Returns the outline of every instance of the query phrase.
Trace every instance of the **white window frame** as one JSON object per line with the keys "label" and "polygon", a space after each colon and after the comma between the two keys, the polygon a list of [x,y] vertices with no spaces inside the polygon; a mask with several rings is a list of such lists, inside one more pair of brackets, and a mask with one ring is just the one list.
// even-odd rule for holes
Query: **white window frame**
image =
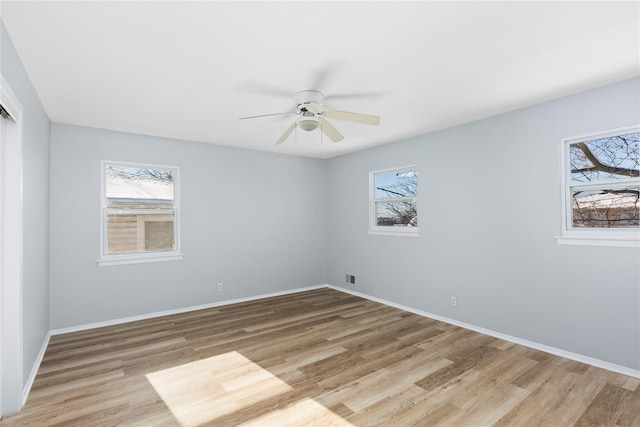
{"label": "white window frame", "polygon": [[[418,169],[416,165],[406,165],[408,166],[403,166],[377,170],[371,171],[369,173],[369,226],[368,233],[372,235],[405,236],[403,237],[419,237],[419,225],[415,227],[378,226],[376,219],[376,201],[375,176],[377,174],[410,169]],[[417,206],[420,185],[418,180],[418,189],[415,197],[401,198],[395,198],[394,201],[400,201],[406,199],[414,199]],[[418,224],[420,224],[419,215],[418,213]]]}
{"label": "white window frame", "polygon": [[562,231],[561,236],[556,236],[557,244],[563,245],[606,246],[640,248],[640,230],[632,229],[601,229],[575,228],[571,227],[572,219],[572,188],[580,188],[592,190],[601,188],[622,187],[632,184],[640,185],[640,178],[632,178],[597,182],[571,183],[569,148],[571,144],[589,141],[600,138],[631,133],[640,132],[640,124],[629,126],[565,138],[561,140],[560,146],[562,210]]}
{"label": "white window frame", "polygon": [[[180,197],[179,184],[180,176],[179,167],[163,165],[102,160],[101,165],[101,219],[100,242],[100,259],[97,261],[99,266],[105,266],[179,260],[183,259],[180,242]],[[153,212],[143,209],[132,209],[120,210],[107,207],[106,186],[106,169],[107,165],[113,165],[142,168],[159,169],[173,170],[174,199],[174,207],[171,209],[154,209]],[[174,214],[174,250],[170,251],[147,252],[143,252],[123,254],[106,254],[107,212],[126,214],[150,214],[159,215]]]}

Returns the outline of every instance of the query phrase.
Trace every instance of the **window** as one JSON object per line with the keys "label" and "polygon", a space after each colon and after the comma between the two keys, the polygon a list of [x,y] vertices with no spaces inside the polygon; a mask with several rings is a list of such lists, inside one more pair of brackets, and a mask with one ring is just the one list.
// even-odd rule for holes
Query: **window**
{"label": "window", "polygon": [[557,243],[573,244],[640,247],[640,127],[636,126],[581,137],[567,138],[562,141],[563,189],[563,232]]}
{"label": "window", "polygon": [[109,162],[103,162],[102,172],[103,178],[102,217],[103,215],[102,248],[100,265],[104,265],[169,260],[183,258],[179,252],[178,213],[177,168],[173,167]]}
{"label": "window", "polygon": [[417,196],[418,192],[418,175],[415,165],[402,168],[371,172],[370,177],[370,213],[371,223],[369,233],[374,234],[386,234],[418,236]]}

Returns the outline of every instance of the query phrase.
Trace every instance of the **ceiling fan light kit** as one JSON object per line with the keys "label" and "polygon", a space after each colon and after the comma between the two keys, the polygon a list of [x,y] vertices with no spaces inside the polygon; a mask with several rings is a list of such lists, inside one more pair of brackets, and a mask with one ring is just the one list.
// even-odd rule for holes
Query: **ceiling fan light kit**
{"label": "ceiling fan light kit", "polygon": [[313,131],[319,127],[321,131],[335,143],[345,138],[343,135],[324,118],[326,118],[349,121],[364,124],[377,126],[380,122],[380,118],[376,116],[358,113],[329,110],[323,106],[324,96],[321,92],[314,90],[304,90],[294,93],[294,100],[296,103],[296,111],[292,112],[274,113],[255,116],[242,117],[241,119],[248,119],[287,114],[293,114],[299,117],[287,129],[275,143],[278,144],[284,142],[296,127],[304,131]]}
{"label": "ceiling fan light kit", "polygon": [[307,117],[303,116],[302,118],[298,119],[296,123],[301,130],[307,131],[311,131],[317,129],[320,123],[318,119],[314,117]]}

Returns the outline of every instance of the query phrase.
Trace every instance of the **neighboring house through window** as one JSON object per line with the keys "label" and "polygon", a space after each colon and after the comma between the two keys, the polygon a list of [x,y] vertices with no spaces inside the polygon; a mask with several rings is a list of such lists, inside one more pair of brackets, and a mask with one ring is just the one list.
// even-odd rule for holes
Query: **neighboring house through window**
{"label": "neighboring house through window", "polygon": [[179,203],[177,181],[178,169],[174,167],[110,162],[102,163],[103,185],[102,210],[103,218],[101,265],[155,261],[161,261],[181,258],[179,251]]}
{"label": "neighboring house through window", "polygon": [[370,234],[388,234],[418,236],[418,228],[417,198],[418,194],[418,174],[415,165],[401,168],[370,172]]}
{"label": "neighboring house through window", "polygon": [[572,244],[640,247],[640,125],[578,137],[562,139],[563,211],[563,235],[557,239],[559,244]]}

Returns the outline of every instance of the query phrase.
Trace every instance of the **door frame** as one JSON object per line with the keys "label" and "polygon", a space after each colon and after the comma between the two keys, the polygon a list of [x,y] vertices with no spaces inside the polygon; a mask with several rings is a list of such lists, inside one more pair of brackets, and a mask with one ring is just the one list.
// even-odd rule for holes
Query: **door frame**
{"label": "door frame", "polygon": [[0,103],[9,114],[11,119],[0,118],[4,122],[0,128],[1,135],[0,154],[0,416],[17,412],[22,408],[24,379],[23,367],[23,193],[22,169],[23,165],[22,140],[23,134],[23,110],[22,106],[2,75],[0,75]]}

